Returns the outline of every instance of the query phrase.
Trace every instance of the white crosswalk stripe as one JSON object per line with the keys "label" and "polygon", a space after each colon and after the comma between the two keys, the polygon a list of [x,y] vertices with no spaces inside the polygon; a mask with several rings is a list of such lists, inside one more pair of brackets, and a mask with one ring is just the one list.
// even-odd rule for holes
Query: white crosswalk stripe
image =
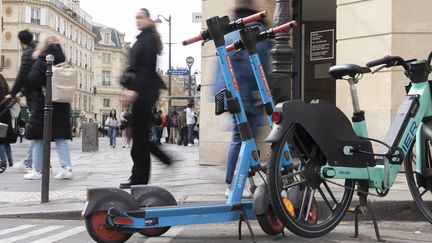
{"label": "white crosswalk stripe", "polygon": [[50,226],[36,230],[28,232],[27,233],[12,237],[4,239],[1,239],[1,242],[4,243],[10,243],[21,240],[26,239],[32,237],[38,236],[44,234],[48,232],[62,228],[64,226]]}
{"label": "white crosswalk stripe", "polygon": [[33,243],[50,243],[58,241],[66,238],[80,233],[86,230],[87,229],[83,226],[79,226],[62,232],[57,234],[53,235],[30,242]]}
{"label": "white crosswalk stripe", "polygon": [[0,236],[3,235],[9,234],[15,232],[26,229],[33,227],[35,226],[33,225],[20,225],[22,226],[12,227],[14,228],[5,229],[0,231]]}

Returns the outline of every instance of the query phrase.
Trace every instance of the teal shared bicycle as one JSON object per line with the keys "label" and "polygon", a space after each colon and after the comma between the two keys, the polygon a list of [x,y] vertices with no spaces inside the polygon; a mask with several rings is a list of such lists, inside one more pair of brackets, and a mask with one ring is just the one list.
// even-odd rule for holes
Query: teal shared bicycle
{"label": "teal shared bicycle", "polygon": [[[335,228],[342,219],[349,208],[354,192],[359,195],[359,205],[354,209],[355,217],[355,237],[358,237],[358,214],[371,214],[375,228],[377,239],[382,242],[375,217],[366,200],[369,195],[384,197],[392,186],[403,162],[410,192],[423,215],[432,223],[432,101],[431,92],[432,82],[427,80],[431,69],[432,51],[427,60],[405,60],[397,56],[388,56],[368,63],[363,67],[351,64],[330,67],[329,73],[333,78],[345,80],[349,83],[354,111],[351,122],[337,107],[323,100],[314,100],[309,104],[299,101],[291,101],[278,104],[274,110],[280,118],[274,126],[266,141],[272,144],[272,156],[268,173],[268,183],[271,200],[277,216],[289,230],[298,235],[311,238],[323,236]],[[365,114],[360,108],[357,95],[356,86],[364,74],[372,72],[370,68],[379,66],[372,74],[384,68],[402,66],[410,82],[406,89],[407,93],[398,110],[384,141],[369,138],[366,126]],[[281,164],[280,156],[286,143],[290,146],[295,167],[287,171]],[[313,225],[307,219],[311,213],[316,214],[317,220]],[[318,204],[318,208],[310,208],[315,200]]]}

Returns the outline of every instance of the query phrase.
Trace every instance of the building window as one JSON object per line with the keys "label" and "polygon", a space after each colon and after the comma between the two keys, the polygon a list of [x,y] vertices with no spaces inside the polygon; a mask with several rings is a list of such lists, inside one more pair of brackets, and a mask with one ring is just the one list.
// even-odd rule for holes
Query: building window
{"label": "building window", "polygon": [[31,22],[32,24],[36,24],[40,25],[41,23],[41,9],[39,8],[31,8]]}
{"label": "building window", "polygon": [[111,54],[107,53],[103,53],[103,63],[106,64],[110,64],[111,62]]}
{"label": "building window", "polygon": [[103,99],[103,106],[106,107],[110,107],[110,99]]}
{"label": "building window", "polygon": [[102,86],[110,86],[111,84],[111,72],[109,71],[102,71]]}
{"label": "building window", "polygon": [[40,40],[40,33],[33,33],[33,40],[38,41]]}
{"label": "building window", "polygon": [[106,44],[110,44],[110,40],[109,42],[110,38],[110,33],[106,32],[108,33],[104,33],[104,43]]}

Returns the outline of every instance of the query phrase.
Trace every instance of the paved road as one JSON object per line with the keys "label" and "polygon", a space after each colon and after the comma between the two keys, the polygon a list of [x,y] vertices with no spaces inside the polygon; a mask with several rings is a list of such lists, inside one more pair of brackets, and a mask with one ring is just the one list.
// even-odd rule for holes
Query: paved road
{"label": "paved road", "polygon": [[[2,219],[0,223],[0,242],[5,243],[13,242],[20,243],[38,242],[43,243],[57,242],[62,243],[79,243],[93,242],[86,232],[84,225],[84,221],[34,220],[10,219]],[[145,243],[160,242],[227,242],[231,243],[250,242],[250,237],[245,226],[243,242],[237,240],[237,223],[225,223],[220,224],[176,227],[171,229],[164,236],[157,238],[146,238],[136,233],[128,242]],[[360,229],[360,238],[356,239],[351,238],[353,231],[353,222],[343,222],[331,233],[319,239],[304,239],[296,236],[286,231],[286,237],[281,236],[271,237],[265,235],[254,220],[252,223],[253,229],[257,237],[258,242],[262,243],[267,242],[288,242],[292,243],[301,242],[375,242],[374,235],[371,224],[362,223],[363,228]],[[432,234],[430,223],[420,222],[414,223],[410,222],[396,223],[398,222],[380,222],[380,227],[383,237],[389,242],[431,242]]]}

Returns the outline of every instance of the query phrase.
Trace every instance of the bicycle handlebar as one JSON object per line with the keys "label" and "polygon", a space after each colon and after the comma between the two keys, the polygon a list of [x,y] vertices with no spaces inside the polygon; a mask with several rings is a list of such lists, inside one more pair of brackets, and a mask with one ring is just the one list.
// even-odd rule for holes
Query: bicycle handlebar
{"label": "bicycle handlebar", "polygon": [[[277,33],[288,31],[293,28],[297,27],[297,23],[296,21],[292,21],[281,25],[262,32],[260,33],[258,37],[258,41],[260,41],[266,39],[270,39],[274,38]],[[242,50],[245,48],[244,45],[241,40],[237,40],[232,44],[226,47],[228,52],[236,50]]]}
{"label": "bicycle handlebar", "polygon": [[406,61],[402,58],[398,56],[388,56],[388,55],[384,57],[376,60],[371,61],[367,63],[366,62],[366,66],[370,68],[373,67],[380,65],[386,65],[386,67],[397,66],[401,65],[402,66],[403,66],[406,71],[407,69],[408,71],[409,67]]}
{"label": "bicycle handlebar", "polygon": [[[239,20],[232,21],[229,23],[227,27],[229,32],[239,29],[250,23],[258,21],[262,19],[268,15],[268,12],[265,10],[247,17],[238,19]],[[183,45],[187,45],[200,41],[204,41],[211,40],[211,37],[209,32],[207,28],[198,35],[189,39],[183,41],[182,43]]]}

